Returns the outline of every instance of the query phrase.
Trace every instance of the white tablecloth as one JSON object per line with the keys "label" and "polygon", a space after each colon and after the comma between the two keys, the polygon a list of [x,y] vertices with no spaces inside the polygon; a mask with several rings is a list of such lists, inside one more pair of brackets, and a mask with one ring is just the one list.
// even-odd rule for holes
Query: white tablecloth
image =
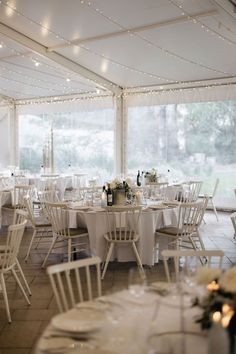
{"label": "white tablecloth", "polygon": [[[195,323],[195,316],[200,314],[202,310],[197,307],[191,307],[191,301],[189,296],[185,296],[181,299],[178,295],[170,295],[166,297],[162,297],[154,292],[147,292],[139,297],[134,297],[127,289],[109,296],[100,299],[104,303],[110,304],[110,312],[104,313],[105,321],[101,323],[101,327],[97,333],[94,332],[96,348],[91,352],[94,353],[100,349],[102,354],[106,352],[117,354],[141,354],[154,353],[150,351],[150,339],[153,334],[155,335],[155,345],[151,347],[156,350],[155,353],[175,354],[207,354],[208,342],[207,337],[207,333],[202,332],[199,324]],[[38,344],[36,353],[42,353],[40,347],[46,351],[47,344],[52,345],[58,332],[50,325],[44,333]],[[66,319],[79,316],[79,308],[70,310],[66,314]],[[112,311],[117,305],[121,305],[117,315],[117,321],[113,321],[112,315]],[[89,304],[94,306],[99,303],[99,300],[82,304],[80,306],[89,308]],[[183,300],[184,306],[180,306]]]}
{"label": "white tablecloth", "polygon": [[[155,238],[154,236],[157,229],[167,226],[177,226],[179,208],[168,208],[161,210],[153,210],[147,209],[147,211],[142,211],[139,224],[139,231],[140,239],[137,245],[138,250],[142,263],[151,266],[158,261],[158,256],[154,252]],[[74,228],[79,227],[77,226],[87,227],[89,235],[90,247],[93,254],[100,257],[102,261],[105,261],[106,253],[106,242],[104,238],[104,235],[107,231],[106,215],[104,211],[91,211],[85,212],[77,210],[69,210],[69,227]],[[128,245],[119,245],[116,249],[112,259],[117,258],[118,261],[136,261],[132,248]],[[168,238],[165,237],[159,241],[159,254],[162,250],[167,248]]]}

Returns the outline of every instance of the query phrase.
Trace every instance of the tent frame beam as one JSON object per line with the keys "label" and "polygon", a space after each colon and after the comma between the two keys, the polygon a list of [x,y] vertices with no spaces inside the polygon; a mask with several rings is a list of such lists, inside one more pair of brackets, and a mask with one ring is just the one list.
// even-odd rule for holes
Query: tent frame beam
{"label": "tent frame beam", "polygon": [[[93,41],[103,40],[120,36],[129,34],[135,32],[142,32],[151,29],[155,29],[159,28],[189,21],[191,21],[191,19],[187,15],[185,16],[177,17],[173,19],[150,24],[148,25],[141,26],[130,28],[125,29],[117,32],[113,32],[101,35],[91,37],[83,38],[85,39],[78,38],[73,40],[68,43],[64,44],[64,43],[49,47],[47,50],[50,52],[62,48],[70,47],[71,46]],[[215,10],[210,10],[212,11],[197,13],[193,15],[191,15],[195,18],[210,17],[216,15],[218,12]]]}
{"label": "tent frame beam", "polygon": [[95,73],[75,62],[55,52],[48,52],[47,47],[41,44],[8,26],[0,21],[0,33],[1,33],[9,38],[39,54],[51,60],[73,72],[74,72],[93,82],[95,86],[100,87],[111,92],[116,95],[120,95],[123,89],[114,83]]}

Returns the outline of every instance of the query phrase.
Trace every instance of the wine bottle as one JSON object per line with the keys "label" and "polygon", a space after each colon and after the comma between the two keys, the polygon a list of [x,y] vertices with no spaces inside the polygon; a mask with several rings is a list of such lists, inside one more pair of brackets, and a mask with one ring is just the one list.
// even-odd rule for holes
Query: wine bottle
{"label": "wine bottle", "polygon": [[140,176],[140,172],[138,169],[137,180],[137,186],[141,186]]}
{"label": "wine bottle", "polygon": [[110,187],[110,184],[108,184],[107,197],[107,206],[112,206],[113,204],[113,195],[112,191]]}
{"label": "wine bottle", "polygon": [[103,186],[103,189],[101,197],[101,207],[103,207],[103,208],[107,206],[107,195],[105,190],[105,186]]}

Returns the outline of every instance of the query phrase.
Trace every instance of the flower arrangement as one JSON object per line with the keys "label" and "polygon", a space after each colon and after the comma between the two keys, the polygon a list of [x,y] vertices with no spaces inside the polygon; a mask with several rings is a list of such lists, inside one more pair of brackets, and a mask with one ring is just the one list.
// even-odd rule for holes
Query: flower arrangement
{"label": "flower arrangement", "polygon": [[203,314],[195,321],[201,324],[201,329],[208,329],[212,327],[213,320],[216,315],[224,328],[227,329],[230,337],[231,353],[234,346],[234,337],[236,334],[236,266],[222,272],[217,269],[203,268],[199,269],[196,278],[196,283],[205,287],[206,287],[207,293],[202,299],[197,299],[196,304],[203,308]]}
{"label": "flower arrangement", "polygon": [[152,182],[157,182],[157,171],[153,168],[149,171],[142,172],[144,173],[144,176],[149,182],[154,183]]}
{"label": "flower arrangement", "polygon": [[110,184],[110,188],[113,190],[125,190],[125,192],[129,192],[131,189],[132,184],[132,180],[129,178],[127,178],[123,181],[118,180],[120,179],[115,179],[108,184]]}

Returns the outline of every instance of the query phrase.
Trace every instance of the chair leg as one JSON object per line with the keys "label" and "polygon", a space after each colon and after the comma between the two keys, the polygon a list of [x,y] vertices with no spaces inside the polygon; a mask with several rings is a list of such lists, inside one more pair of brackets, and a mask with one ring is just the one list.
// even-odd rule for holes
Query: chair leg
{"label": "chair leg", "polygon": [[71,251],[72,240],[70,239],[69,238],[67,242],[68,256],[68,262],[71,262],[71,255],[72,249]]}
{"label": "chair leg", "polygon": [[199,242],[201,246],[201,249],[204,250],[205,250],[205,246],[203,242],[198,229],[197,228],[196,232]]}
{"label": "chair leg", "polygon": [[141,272],[144,273],[144,271],[141,260],[136,247],[135,242],[132,242],[132,246],[136,257],[137,263],[140,268]]}
{"label": "chair leg", "polygon": [[212,199],[211,200],[211,201],[213,208],[217,221],[218,222],[219,221],[218,216],[218,214],[216,208]]}
{"label": "chair leg", "polygon": [[32,294],[29,286],[24,274],[20,265],[19,261],[16,259],[16,264],[20,273],[24,283],[29,295],[31,296]]}
{"label": "chair leg", "polygon": [[114,247],[114,243],[111,243],[109,248],[105,264],[102,274],[101,278],[103,281],[108,265],[108,264],[110,260]]}
{"label": "chair leg", "polygon": [[56,242],[58,237],[56,236],[57,237],[53,237],[53,239],[51,245],[47,254],[43,262],[41,267],[44,268],[48,258],[52,251]]}
{"label": "chair leg", "polygon": [[6,289],[5,280],[3,275],[1,272],[0,277],[0,283],[2,288],[4,301],[7,315],[8,321],[10,324],[11,322],[11,318],[9,306],[7,293]]}
{"label": "chair leg", "polygon": [[35,238],[37,232],[36,229],[34,231],[29,245],[25,259],[25,262],[27,262],[31,249]]}
{"label": "chair leg", "polygon": [[27,296],[21,283],[14,269],[11,270],[14,277],[24,297],[27,303],[30,305],[30,302]]}

